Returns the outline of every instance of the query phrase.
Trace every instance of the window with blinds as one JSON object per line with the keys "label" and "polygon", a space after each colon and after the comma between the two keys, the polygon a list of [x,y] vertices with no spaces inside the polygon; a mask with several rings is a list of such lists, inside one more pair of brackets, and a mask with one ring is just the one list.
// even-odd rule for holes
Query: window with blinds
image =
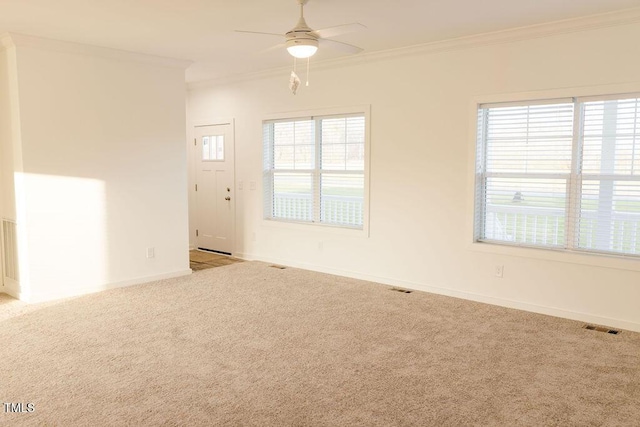
{"label": "window with blinds", "polygon": [[640,256],[640,98],[627,96],[585,99],[577,98],[530,103],[481,105],[478,111],[476,174],[475,240],[527,246]]}
{"label": "window with blinds", "polygon": [[268,219],[325,224],[344,227],[362,229],[364,223],[365,201],[365,114],[346,115],[269,121],[263,122],[264,164],[264,216]]}
{"label": "window with blinds", "polygon": [[583,102],[582,107],[582,136],[581,140],[582,162],[580,193],[576,202],[577,246],[584,250],[640,255],[640,98]]}

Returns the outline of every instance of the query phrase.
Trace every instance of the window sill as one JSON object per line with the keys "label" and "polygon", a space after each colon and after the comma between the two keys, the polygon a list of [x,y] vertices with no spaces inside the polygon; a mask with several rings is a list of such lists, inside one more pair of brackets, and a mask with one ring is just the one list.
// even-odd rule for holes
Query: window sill
{"label": "window sill", "polygon": [[621,270],[636,271],[640,272],[640,258],[633,258],[621,255],[605,254],[600,254],[570,251],[565,249],[542,249],[530,247],[486,242],[474,242],[469,245],[470,250],[479,252],[543,260],[557,262],[569,263]]}

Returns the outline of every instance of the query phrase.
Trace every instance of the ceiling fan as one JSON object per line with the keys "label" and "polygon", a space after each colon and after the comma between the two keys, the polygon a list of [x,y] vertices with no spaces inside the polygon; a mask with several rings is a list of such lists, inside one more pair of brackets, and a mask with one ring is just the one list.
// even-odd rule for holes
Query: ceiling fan
{"label": "ceiling fan", "polygon": [[292,29],[284,34],[237,30],[237,32],[285,37],[285,43],[274,46],[268,50],[286,47],[287,51],[295,58],[309,58],[315,54],[319,46],[333,48],[349,54],[360,53],[363,49],[356,46],[330,39],[329,38],[367,28],[359,23],[353,23],[330,27],[318,30],[311,29],[307,24],[304,18],[304,5],[310,0],[295,0],[300,6],[300,17],[296,26]]}

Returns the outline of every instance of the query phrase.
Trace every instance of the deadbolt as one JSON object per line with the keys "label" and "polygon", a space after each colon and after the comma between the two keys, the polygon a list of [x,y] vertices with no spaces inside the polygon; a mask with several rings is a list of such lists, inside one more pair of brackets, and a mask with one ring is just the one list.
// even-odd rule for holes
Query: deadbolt
{"label": "deadbolt", "polygon": [[230,192],[232,190],[228,187],[226,188],[227,192]]}

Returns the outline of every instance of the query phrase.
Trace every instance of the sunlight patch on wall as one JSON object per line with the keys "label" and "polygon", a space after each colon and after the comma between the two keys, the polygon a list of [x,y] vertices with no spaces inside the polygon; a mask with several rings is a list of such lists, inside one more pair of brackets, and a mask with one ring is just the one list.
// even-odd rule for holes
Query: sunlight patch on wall
{"label": "sunlight patch on wall", "polygon": [[[28,278],[28,283],[20,284],[28,290],[30,300],[38,300],[77,294],[82,288],[93,288],[107,282],[108,260],[107,254],[108,246],[105,183],[99,180],[83,178],[23,173],[21,177],[25,192],[24,202],[27,213],[19,230],[18,241],[20,256],[26,258],[20,260],[20,278]],[[21,178],[16,175],[16,181],[20,182]]]}

